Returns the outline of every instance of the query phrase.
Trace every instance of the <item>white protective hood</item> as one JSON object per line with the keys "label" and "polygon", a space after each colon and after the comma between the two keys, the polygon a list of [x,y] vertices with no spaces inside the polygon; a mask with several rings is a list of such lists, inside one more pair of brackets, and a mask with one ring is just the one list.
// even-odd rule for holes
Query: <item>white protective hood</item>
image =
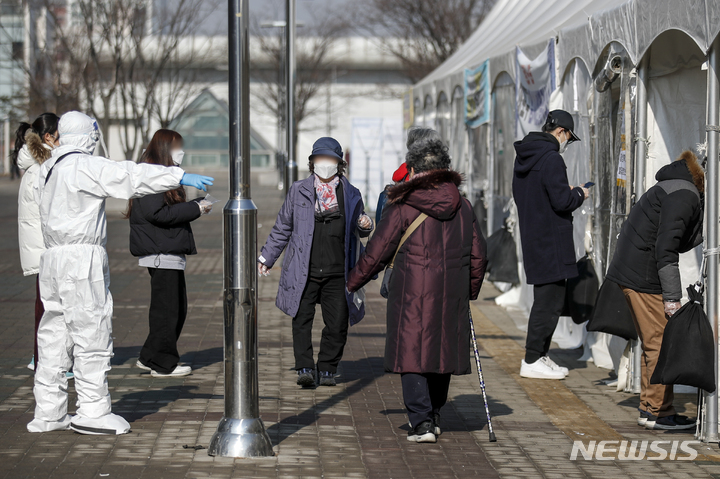
{"label": "white protective hood", "polygon": [[58,126],[59,142],[61,146],[72,146],[90,155],[94,153],[97,143],[100,138],[99,128],[96,120],[78,111],[70,111],[61,116]]}

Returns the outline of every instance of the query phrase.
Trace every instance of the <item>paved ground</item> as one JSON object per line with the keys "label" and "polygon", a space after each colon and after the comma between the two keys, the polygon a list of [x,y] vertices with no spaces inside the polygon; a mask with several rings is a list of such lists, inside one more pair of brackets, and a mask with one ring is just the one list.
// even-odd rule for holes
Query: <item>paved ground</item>
{"label": "paved ground", "polygon": [[[498,443],[489,443],[485,416],[476,375],[453,378],[450,399],[442,414],[443,434],[436,445],[409,444],[399,378],[382,370],[385,303],[374,284],[368,291],[368,318],[351,329],[338,387],[301,391],[294,383],[290,321],[273,306],[279,273],[261,279],[259,320],[260,408],[277,456],[253,460],[209,457],[205,449],[223,411],[221,216],[219,211],[200,219],[194,226],[199,255],[188,260],[189,318],[179,345],[183,361],[193,366],[193,376],[176,379],[154,379],[133,366],[147,331],[148,275],[127,252],[128,225],[116,211],[109,216],[109,247],[114,305],[115,356],[110,377],[114,410],[132,421],[132,433],[117,437],[82,436],[71,432],[29,434],[24,427],[33,415],[32,373],[25,367],[32,353],[34,278],[22,278],[17,250],[16,205],[17,184],[0,177],[0,439],[0,478],[58,478],[69,477],[152,478],[261,477],[294,478],[331,477],[335,478],[594,477],[720,477],[718,446],[696,446],[701,455],[692,461],[569,460],[573,441],[614,441],[691,440],[693,435],[647,431],[635,425],[637,395],[619,393],[599,383],[609,374],[590,363],[577,362],[581,352],[553,350],[554,359],[572,369],[569,379],[561,382],[520,379],[518,373],[524,336],[505,312],[491,301],[497,293],[487,286],[473,309]],[[259,208],[260,238],[264,241],[282,199],[274,187],[254,187],[254,197]],[[681,396],[676,403],[694,416],[694,397]],[[225,197],[226,180],[220,179],[212,191],[215,197]],[[316,337],[322,324],[318,313]]]}

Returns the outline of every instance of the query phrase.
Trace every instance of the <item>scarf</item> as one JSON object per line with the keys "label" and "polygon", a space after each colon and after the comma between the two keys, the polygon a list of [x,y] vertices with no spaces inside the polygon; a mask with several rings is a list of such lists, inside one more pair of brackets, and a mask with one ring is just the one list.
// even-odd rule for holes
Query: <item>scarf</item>
{"label": "scarf", "polygon": [[322,182],[317,175],[315,175],[314,184],[316,195],[316,202],[315,207],[316,211],[322,213],[336,210],[339,208],[336,190],[340,180],[339,176],[337,176],[327,183]]}

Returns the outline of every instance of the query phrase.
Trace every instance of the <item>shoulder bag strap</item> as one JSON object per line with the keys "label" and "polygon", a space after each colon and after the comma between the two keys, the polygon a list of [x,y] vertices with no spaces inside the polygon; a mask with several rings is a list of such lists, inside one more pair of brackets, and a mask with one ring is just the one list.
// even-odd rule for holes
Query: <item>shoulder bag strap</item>
{"label": "shoulder bag strap", "polygon": [[422,212],[411,224],[403,235],[401,239],[397,249],[389,266],[389,267],[393,269],[395,260],[400,249],[412,233],[428,218],[428,215]]}
{"label": "shoulder bag strap", "polygon": [[59,158],[58,159],[49,170],[45,180],[45,184],[46,186],[52,174],[52,172],[55,166],[64,159],[69,156],[75,154],[82,154],[82,152],[76,151],[72,151],[63,155]]}

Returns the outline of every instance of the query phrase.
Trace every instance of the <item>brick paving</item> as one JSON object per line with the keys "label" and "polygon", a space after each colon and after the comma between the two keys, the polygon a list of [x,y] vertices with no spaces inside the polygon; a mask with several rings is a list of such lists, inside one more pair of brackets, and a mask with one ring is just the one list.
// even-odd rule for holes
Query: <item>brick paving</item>
{"label": "brick paving", "polygon": [[[109,251],[115,309],[114,322],[115,354],[110,380],[114,411],[131,421],[132,433],[116,437],[83,436],[70,432],[29,434],[24,427],[33,414],[32,372],[25,368],[32,352],[34,279],[21,277],[17,248],[16,205],[17,184],[0,177],[0,394],[0,478],[204,478],[211,477],[326,478],[605,477],[720,477],[720,456],[717,445],[696,447],[701,455],[694,461],[569,461],[573,439],[617,440],[692,440],[692,434],[648,431],[634,425],[637,395],[616,392],[600,383],[609,374],[590,363],[579,363],[580,351],[552,350],[555,360],[572,369],[569,377],[560,383],[520,379],[517,375],[524,337],[507,313],[491,301],[497,292],[487,285],[474,309],[497,443],[489,443],[484,410],[476,375],[452,378],[449,403],[442,412],[443,433],[438,444],[409,444],[399,377],[383,371],[385,301],[374,284],[368,290],[366,320],[351,329],[337,387],[303,391],[295,385],[290,320],[274,307],[279,271],[259,282],[259,355],[261,412],[277,456],[259,459],[212,458],[205,450],[223,412],[222,342],[222,216],[219,210],[198,220],[194,227],[199,255],[188,259],[189,317],[179,344],[182,360],[195,370],[188,378],[156,379],[133,366],[146,335],[150,277],[127,252],[128,224],[119,214],[122,203],[109,204]],[[259,209],[260,242],[267,236],[283,198],[273,187],[255,186],[252,193]],[[694,397],[685,394],[675,402],[694,416]],[[227,178],[221,174],[212,192],[217,198],[225,195]],[[314,335],[318,340],[322,321],[318,310]]]}

